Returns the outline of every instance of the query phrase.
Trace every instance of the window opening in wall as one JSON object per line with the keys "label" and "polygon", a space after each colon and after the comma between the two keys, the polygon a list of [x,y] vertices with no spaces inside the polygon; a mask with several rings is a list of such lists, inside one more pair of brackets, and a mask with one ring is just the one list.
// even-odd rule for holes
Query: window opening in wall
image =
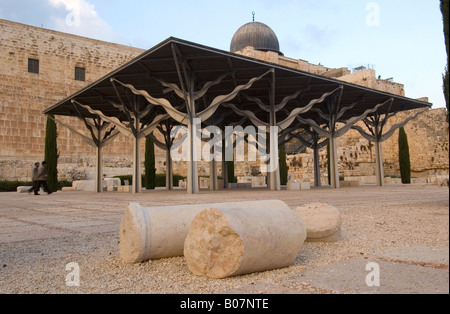
{"label": "window opening in wall", "polygon": [[85,81],[85,68],[75,67],[75,80],[81,81]]}
{"label": "window opening in wall", "polygon": [[39,74],[39,60],[30,58],[28,60],[28,72],[31,73]]}

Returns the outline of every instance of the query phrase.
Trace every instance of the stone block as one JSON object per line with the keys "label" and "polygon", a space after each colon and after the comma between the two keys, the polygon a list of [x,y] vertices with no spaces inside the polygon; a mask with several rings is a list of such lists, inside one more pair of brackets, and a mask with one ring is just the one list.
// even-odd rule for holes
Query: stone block
{"label": "stone block", "polygon": [[118,192],[123,193],[131,193],[132,191],[132,186],[128,185],[123,185],[125,186],[119,186],[118,188]]}
{"label": "stone block", "polygon": [[299,183],[295,181],[291,182],[288,182],[287,185],[287,190],[300,190],[301,188],[300,183]]}
{"label": "stone block", "polygon": [[349,181],[341,181],[340,183],[340,187],[360,187],[362,186],[361,181],[357,180],[353,180]]}
{"label": "stone block", "polygon": [[17,188],[17,192],[20,193],[28,193],[30,189],[34,188],[31,186],[20,186],[18,187]]}
{"label": "stone block", "polygon": [[295,210],[306,226],[307,234],[307,242],[334,242],[340,239],[341,224],[341,216],[339,210],[329,204],[321,203],[312,203],[301,207],[297,207]]}
{"label": "stone block", "polygon": [[179,180],[179,188],[184,189],[188,188],[187,187],[187,183],[186,180]]}
{"label": "stone block", "polygon": [[105,178],[104,181],[103,188],[105,192],[105,184],[106,186],[106,191],[110,192],[114,192],[118,191],[118,187],[121,186],[121,180],[118,178]]}
{"label": "stone block", "polygon": [[74,187],[63,187],[62,190],[62,192],[74,192],[78,190]]}
{"label": "stone block", "polygon": [[303,190],[310,190],[311,188],[311,184],[308,182],[304,182],[300,183],[300,189]]}
{"label": "stone block", "polygon": [[93,180],[82,180],[78,181],[74,181],[72,185],[77,191],[94,192],[96,192],[96,182]]}
{"label": "stone block", "polygon": [[210,178],[203,177],[199,177],[198,179],[199,183],[197,184],[199,184],[199,188],[202,189],[209,189],[210,183]]}

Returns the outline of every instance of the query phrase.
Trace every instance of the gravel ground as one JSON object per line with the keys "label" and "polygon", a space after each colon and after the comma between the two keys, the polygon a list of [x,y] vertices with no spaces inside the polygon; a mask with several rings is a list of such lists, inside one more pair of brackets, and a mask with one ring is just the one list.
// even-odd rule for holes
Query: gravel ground
{"label": "gravel ground", "polygon": [[[369,258],[377,252],[412,246],[449,248],[449,196],[448,187],[414,185],[410,186],[390,186],[382,188],[371,186],[333,190],[324,188],[298,192],[287,191],[271,192],[264,190],[224,191],[216,192],[202,191],[200,195],[191,196],[182,191],[153,191],[138,195],[111,193],[99,195],[79,192],[59,193],[49,196],[43,195],[39,197],[13,193],[0,193],[0,293],[13,294],[54,294],[76,293],[127,294],[131,293],[160,294],[208,294],[228,292],[245,287],[256,287],[252,292],[266,292],[263,287],[268,287],[270,293],[332,293],[327,288],[292,279],[300,277],[303,272],[351,258]],[[279,199],[285,201],[291,208],[313,202],[326,202],[338,208],[342,216],[342,240],[336,243],[305,243],[292,267],[220,280],[198,277],[191,274],[183,257],[179,257],[153,261],[132,265],[125,264],[118,259],[118,235],[121,217],[129,201],[136,201],[145,206],[191,203],[205,203],[246,200]],[[66,286],[66,278],[71,270],[66,270],[66,265],[73,262],[78,263],[80,270],[80,287],[70,287]],[[339,291],[339,293],[354,293],[354,291]],[[440,267],[448,270],[448,264]]]}

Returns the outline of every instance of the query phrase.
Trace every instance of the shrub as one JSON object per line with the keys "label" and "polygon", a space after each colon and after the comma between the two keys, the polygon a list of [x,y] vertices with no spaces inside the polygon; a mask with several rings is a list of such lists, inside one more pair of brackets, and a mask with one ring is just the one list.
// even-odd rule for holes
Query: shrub
{"label": "shrub", "polygon": [[[155,175],[156,187],[165,187],[166,185],[166,174],[157,174]],[[124,176],[117,176],[114,178],[120,178],[121,180],[121,184],[124,185],[126,179],[129,183],[133,182],[133,176],[131,175],[128,175]],[[173,175],[174,188],[179,186],[179,180],[183,180],[187,178],[186,177],[179,175]],[[145,175],[143,175],[142,178],[142,184],[145,188]]]}
{"label": "shrub", "polygon": [[[17,191],[17,187],[22,186],[28,186],[32,187],[33,183],[32,182],[18,181],[0,181],[0,192],[15,192]],[[57,189],[60,190],[64,187],[72,187],[72,182],[68,181],[58,181]]]}
{"label": "shrub", "polygon": [[228,182],[231,183],[237,183],[237,177],[235,175],[235,170],[234,161],[227,161],[227,170]]}
{"label": "shrub", "polygon": [[282,145],[279,150],[279,159],[280,179],[281,185],[286,185],[288,181],[288,176],[289,168],[287,164],[287,158],[286,154],[285,145]]}

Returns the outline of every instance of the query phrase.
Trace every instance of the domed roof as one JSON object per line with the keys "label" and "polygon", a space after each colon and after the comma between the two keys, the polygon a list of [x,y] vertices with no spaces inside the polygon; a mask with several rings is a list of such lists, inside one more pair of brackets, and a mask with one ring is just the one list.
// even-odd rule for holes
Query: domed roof
{"label": "domed roof", "polygon": [[251,22],[244,25],[235,33],[231,42],[230,51],[234,53],[243,49],[248,46],[253,46],[256,50],[277,52],[278,54],[283,55],[280,51],[279,41],[275,33],[271,28],[264,24],[259,22]]}

